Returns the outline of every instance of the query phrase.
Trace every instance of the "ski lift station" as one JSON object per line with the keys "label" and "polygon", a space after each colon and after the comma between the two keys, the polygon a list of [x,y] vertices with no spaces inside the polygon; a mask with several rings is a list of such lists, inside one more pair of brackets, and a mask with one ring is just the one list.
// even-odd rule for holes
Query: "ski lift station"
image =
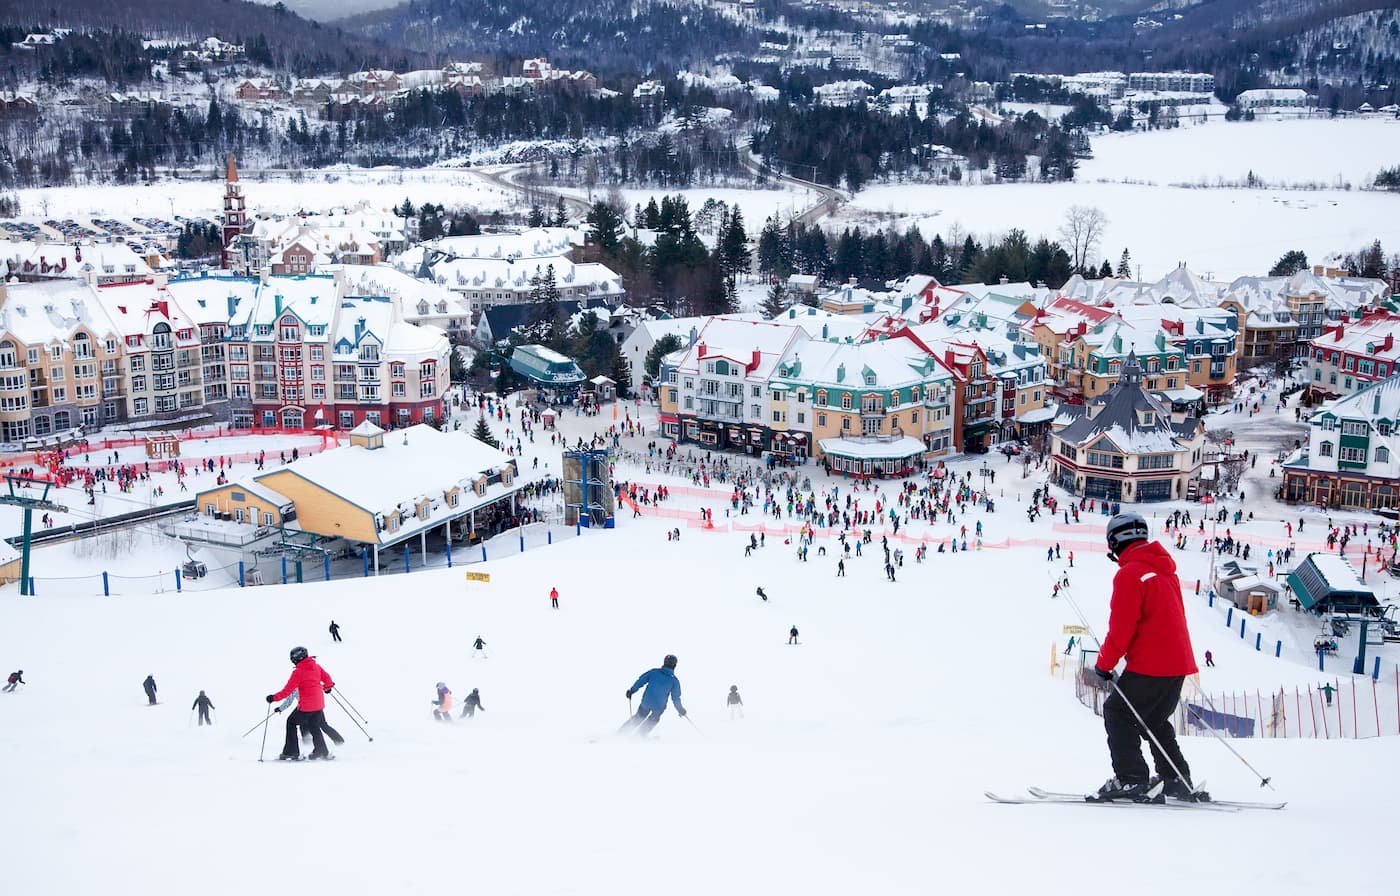
{"label": "ski lift station", "polygon": [[1307,555],[1294,571],[1289,574],[1288,581],[1302,609],[1318,613],[1343,613],[1373,615],[1379,613],[1379,603],[1375,594],[1360,578],[1355,568],[1344,558],[1333,554],[1316,552]]}

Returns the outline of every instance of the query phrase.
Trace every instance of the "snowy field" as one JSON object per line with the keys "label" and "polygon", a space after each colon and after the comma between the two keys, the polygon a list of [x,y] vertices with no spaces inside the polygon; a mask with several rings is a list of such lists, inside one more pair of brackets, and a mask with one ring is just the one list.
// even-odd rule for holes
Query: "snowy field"
{"label": "snowy field", "polygon": [[[1096,136],[1093,141],[1094,158],[1081,163],[1075,183],[961,186],[881,185],[862,190],[837,216],[836,225],[918,226],[927,238],[957,226],[982,238],[1019,227],[1033,239],[1043,235],[1056,239],[1069,205],[1100,207],[1109,219],[1099,254],[1116,265],[1125,246],[1146,280],[1155,280],[1183,261],[1194,271],[1220,279],[1263,274],[1287,251],[1300,248],[1314,261],[1359,248],[1377,238],[1390,243],[1399,235],[1400,195],[1339,188],[1366,184],[1380,168],[1396,164],[1394,148],[1400,144],[1400,120],[1366,119],[1260,121],[1249,123],[1222,123],[1163,131]],[[1320,190],[1193,188],[1173,186],[1243,182],[1251,170],[1268,185],[1326,184],[1336,188]]]}
{"label": "snowy field", "polygon": [[[442,203],[452,208],[471,207],[487,211],[514,209],[521,204],[520,194],[488,183],[469,169],[443,168],[407,169],[338,169],[308,171],[300,181],[282,176],[263,178],[256,174],[244,174],[242,182],[250,214],[329,210],[368,201],[372,207],[387,210],[408,198],[417,206],[425,202]],[[152,186],[130,185],[83,186],[23,189],[16,191],[20,201],[20,218],[69,218],[154,216],[168,219],[172,215],[212,218],[221,211],[224,188],[221,171],[218,180],[161,181]]]}
{"label": "snowy field", "polygon": [[984,242],[1015,227],[1024,230],[1032,240],[1042,236],[1058,239],[1068,206],[1099,207],[1109,220],[1098,254],[1116,265],[1125,246],[1144,280],[1156,280],[1184,261],[1196,273],[1218,279],[1265,274],[1287,250],[1302,249],[1316,263],[1334,253],[1357,250],[1377,238],[1388,244],[1400,236],[1400,196],[1376,192],[1198,189],[1118,183],[1065,183],[1057,184],[1015,184],[962,187],[915,185],[884,185],[863,190],[837,216],[836,225],[892,226],[899,231],[916,224],[927,238],[957,227]]}
{"label": "snowy field", "polygon": [[1398,165],[1396,149],[1400,144],[1400,120],[1378,116],[1366,118],[1331,119],[1259,120],[1252,122],[1213,122],[1209,125],[1139,133],[1113,133],[1095,136],[1092,141],[1094,158],[1081,162],[1076,179],[1086,183],[1105,181],[1184,185],[1244,182],[1250,172],[1266,183],[1282,185],[1308,184],[1365,186],[1381,169]]}
{"label": "snowy field", "polygon": [[[7,893],[240,894],[292,879],[347,895],[476,889],[497,894],[712,894],[716,889],[824,894],[1026,893],[1069,878],[1131,882],[1134,892],[1308,892],[1374,882],[1375,869],[1281,846],[1314,829],[1360,856],[1383,852],[1393,838],[1374,778],[1335,770],[1376,766],[1393,757],[1395,741],[1238,741],[1237,748],[1276,784],[1272,794],[1217,742],[1192,736],[1182,745],[1195,773],[1219,797],[1288,799],[1285,812],[1240,814],[988,804],[982,790],[1095,788],[1109,774],[1101,723],[1048,668],[1076,613],[1049,593],[1052,577],[1071,575],[1073,597],[1096,628],[1105,624],[1112,567],[1101,552],[1101,516],[1073,528],[1025,518],[1026,497],[1041,478],[994,454],[996,513],[968,510],[955,525],[912,526],[935,542],[981,520],[988,548],[907,561],[892,584],[881,571],[880,536],[836,579],[834,540],[820,537],[803,564],[777,533],[794,521],[726,513],[728,486],[703,487],[626,461],[617,478],[674,487],[667,511],[713,510],[715,532],[672,517],[618,515],[617,527],[479,566],[491,582],[466,582],[461,569],[297,586],[114,598],[18,598],[12,585],[0,593],[0,672],[23,667],[28,685],[0,698],[0,785],[19,814],[0,844]],[[327,718],[348,739],[331,765],[258,763],[260,730],[240,738],[267,710],[262,698],[285,682],[291,645],[309,646],[368,720],[372,744],[333,702]],[[1196,650],[1216,655],[1200,681],[1209,691],[1318,685],[1323,678],[1292,643],[1280,660],[1227,631],[1216,609],[1190,594],[1185,600]],[[667,653],[675,653],[693,727],[669,710],[651,741],[609,736],[628,714],[624,691]],[[433,722],[429,702],[440,679],[461,698],[479,687],[485,712],[472,721]],[[1259,546],[1281,537],[1283,511],[1265,500],[1238,533]],[[218,707],[213,729],[190,727],[190,703],[203,688]],[[1174,552],[1187,587],[1208,568],[1193,532],[1193,550]],[[603,418],[560,418],[569,439],[607,428]],[[737,683],[748,718],[729,721],[723,697]],[[768,525],[765,547],[744,558],[745,528]],[[1076,563],[1045,561],[1045,543],[1076,550]],[[163,703],[148,709],[139,684],[151,673]],[[1396,655],[1388,652],[1381,687],[1394,689]],[[817,489],[848,488],[803,469]],[[346,641],[332,645],[325,628],[334,617]],[[484,638],[490,658],[473,659],[470,642]],[[559,456],[543,443],[527,444],[526,455]],[[280,727],[272,727],[266,755],[280,749]],[[549,609],[549,588],[559,587],[561,609]],[[634,453],[655,435],[622,441]],[[802,630],[799,646],[785,643],[791,625]],[[869,508],[876,491],[850,493]]]}

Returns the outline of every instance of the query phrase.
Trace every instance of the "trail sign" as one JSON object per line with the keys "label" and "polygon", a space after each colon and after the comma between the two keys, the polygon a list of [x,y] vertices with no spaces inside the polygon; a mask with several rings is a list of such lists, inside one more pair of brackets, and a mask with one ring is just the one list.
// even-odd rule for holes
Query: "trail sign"
{"label": "trail sign", "polygon": [[490,582],[490,573],[472,572],[466,572],[465,575],[466,581],[473,581]]}
{"label": "trail sign", "polygon": [[1087,628],[1082,625],[1062,625],[1062,633],[1066,635],[1082,635],[1087,634]]}

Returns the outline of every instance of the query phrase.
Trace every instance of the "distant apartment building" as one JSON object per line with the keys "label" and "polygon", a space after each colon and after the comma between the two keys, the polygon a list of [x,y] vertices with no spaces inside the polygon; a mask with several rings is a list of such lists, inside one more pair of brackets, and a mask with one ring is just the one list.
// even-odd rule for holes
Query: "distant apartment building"
{"label": "distant apartment building", "polygon": [[1134,90],[1184,92],[1210,94],[1215,90],[1215,79],[1213,74],[1176,71],[1169,72],[1137,72],[1127,74],[1127,88]]}

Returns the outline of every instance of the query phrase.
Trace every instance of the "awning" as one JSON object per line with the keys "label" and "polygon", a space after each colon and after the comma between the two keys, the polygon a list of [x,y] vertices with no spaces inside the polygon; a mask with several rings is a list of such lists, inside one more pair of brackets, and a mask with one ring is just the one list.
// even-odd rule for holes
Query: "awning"
{"label": "awning", "polygon": [[985,434],[995,425],[996,421],[984,421],[966,426],[963,431],[964,437],[980,435]]}
{"label": "awning", "polygon": [[903,460],[922,455],[926,449],[924,443],[919,439],[905,436],[897,439],[855,439],[837,438],[820,440],[818,444],[823,454],[831,456],[863,460]]}
{"label": "awning", "polygon": [[1187,402],[1196,401],[1204,397],[1205,393],[1200,390],[1189,386],[1180,389],[1162,390],[1161,394],[1173,402]]}
{"label": "awning", "polygon": [[1058,407],[1052,405],[1029,411],[1022,415],[1015,418],[1016,422],[1024,424],[1030,424],[1049,421],[1055,417],[1058,412]]}

